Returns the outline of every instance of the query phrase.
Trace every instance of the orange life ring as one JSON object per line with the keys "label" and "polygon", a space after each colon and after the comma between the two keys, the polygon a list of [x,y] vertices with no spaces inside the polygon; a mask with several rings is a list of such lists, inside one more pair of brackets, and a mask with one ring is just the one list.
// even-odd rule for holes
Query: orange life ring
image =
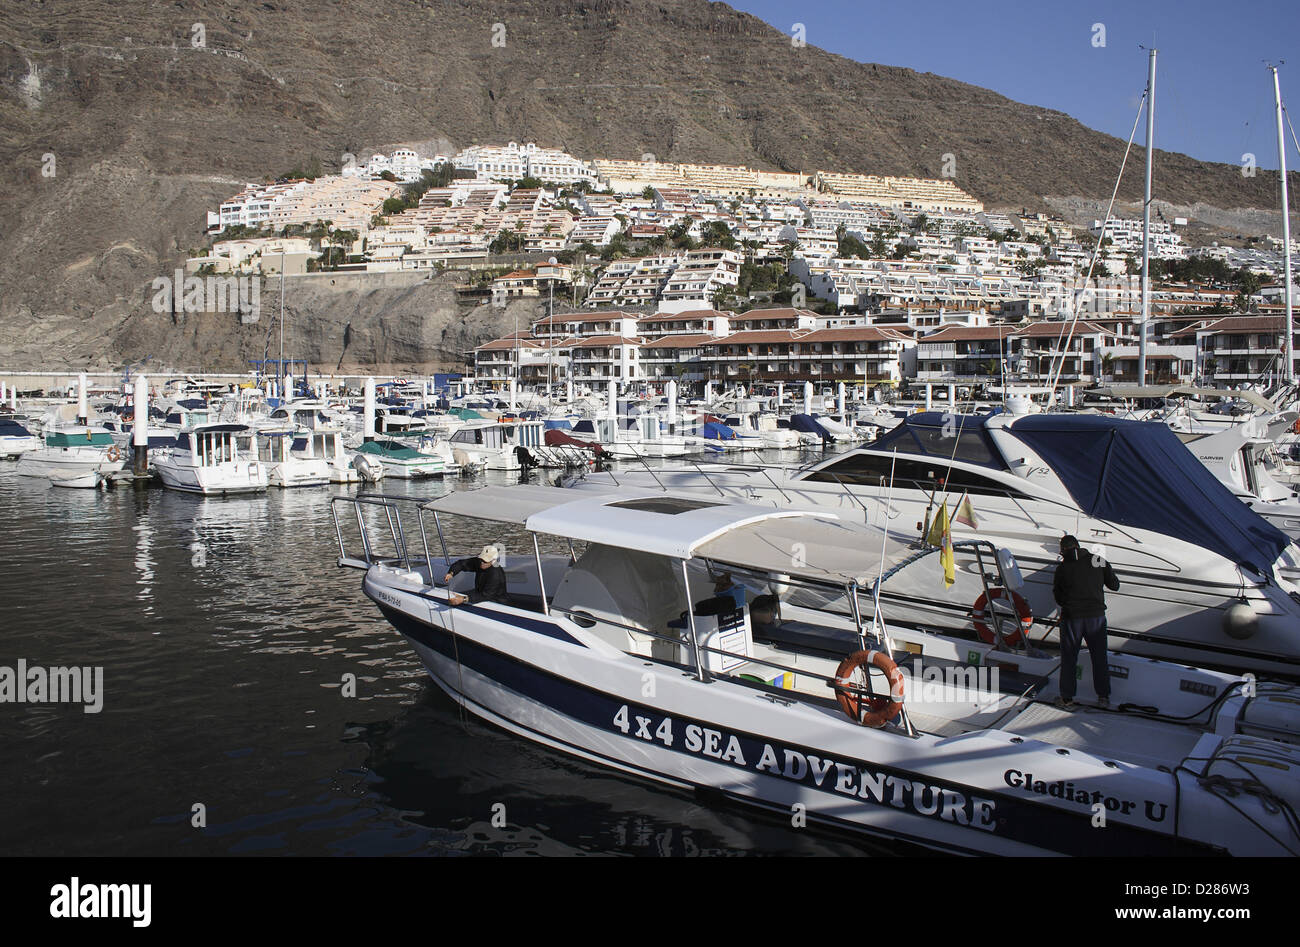
{"label": "orange life ring", "polygon": [[1003,636],[1006,643],[1014,645],[1020,643],[1023,635],[1027,635],[1034,621],[1031,605],[1018,593],[1002,587],[992,587],[987,594],[982,593],[972,607],[974,627],[982,641],[992,645],[996,639],[995,633],[989,622],[992,617],[989,608],[990,600],[1005,601],[1009,598],[1016,614],[1018,626]]}
{"label": "orange life ring", "polygon": [[1292,426],[1292,432],[1296,434],[1300,434],[1300,417],[1297,417]]}
{"label": "orange life ring", "polygon": [[[883,652],[860,650],[843,659],[836,671],[834,689],[839,703],[849,717],[864,726],[880,727],[897,716],[903,707],[904,687],[903,674],[889,655]],[[885,673],[890,685],[890,697],[864,698],[844,686],[851,684],[854,672],[869,665],[873,666]],[[864,708],[864,702],[870,710]]]}
{"label": "orange life ring", "polygon": [[122,455],[120,450],[116,444],[110,446],[106,453],[106,456],[109,461],[115,463],[120,460]]}

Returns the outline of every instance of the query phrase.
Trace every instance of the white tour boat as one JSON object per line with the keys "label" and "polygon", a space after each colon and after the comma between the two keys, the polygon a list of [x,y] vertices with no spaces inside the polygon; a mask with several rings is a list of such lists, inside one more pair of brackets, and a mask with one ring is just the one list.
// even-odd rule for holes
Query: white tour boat
{"label": "white tour boat", "polygon": [[[938,579],[936,558],[831,516],[663,495],[576,495],[543,486],[457,491],[419,506],[419,530],[400,516],[404,498],[335,498],[340,565],[364,569],[363,591],[413,647],[438,687],[476,715],[516,735],[625,773],[736,800],[841,830],[881,835],[959,854],[1300,855],[1299,713],[1296,688],[1125,655],[1111,657],[1111,707],[1095,702],[1086,665],[1073,708],[1056,706],[1057,659],[895,625],[871,590],[922,568]],[[451,606],[449,594],[468,590],[469,574],[441,587],[451,555],[427,548],[448,515],[473,517],[488,540],[503,531],[528,535],[529,554],[503,556],[509,600]],[[377,535],[351,546],[343,531],[368,528],[383,522],[394,556],[382,558]],[[356,504],[356,515],[337,513],[340,502]],[[811,592],[795,606],[794,588]]]}

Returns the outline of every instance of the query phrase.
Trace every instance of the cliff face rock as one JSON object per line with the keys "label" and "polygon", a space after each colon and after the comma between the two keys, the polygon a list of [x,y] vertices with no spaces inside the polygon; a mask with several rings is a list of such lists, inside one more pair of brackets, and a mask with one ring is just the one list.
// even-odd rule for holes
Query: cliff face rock
{"label": "cliff face rock", "polygon": [[[405,372],[461,371],[477,344],[524,327],[544,313],[537,300],[515,300],[505,309],[459,301],[456,278],[449,275],[428,279],[410,274],[363,276],[348,274],[321,274],[286,279],[283,326],[285,358],[306,358],[316,372]],[[151,307],[124,322],[115,340],[126,362],[153,355],[153,363],[184,372],[206,369],[249,370],[248,360],[280,356],[280,288],[278,278],[262,282],[256,321],[248,322],[231,312],[153,312]]]}
{"label": "cliff face rock", "polygon": [[[445,141],[449,146],[531,139],[584,156],[637,157],[649,152],[666,161],[745,163],[765,168],[940,176],[944,154],[955,155],[957,184],[993,206],[1044,207],[1049,195],[1109,196],[1124,144],[1057,112],[1018,104],[987,90],[912,70],[855,62],[791,42],[789,36],[722,3],[686,0],[335,0],[311,4],[220,0],[10,0],[0,21],[0,290],[0,359],[115,362],[147,343],[211,368],[235,366],[246,354],[244,342],[201,338],[158,323],[141,288],[203,243],[204,213],[248,181],[283,173],[316,157],[327,172],[374,147],[414,141]],[[1243,177],[1237,168],[1159,152],[1154,192],[1175,205],[1268,209],[1276,204],[1276,180]],[[424,360],[440,360],[441,325],[432,334],[401,331]],[[1140,199],[1142,175],[1129,173],[1120,197]],[[379,326],[385,317],[363,300],[357,313]]]}

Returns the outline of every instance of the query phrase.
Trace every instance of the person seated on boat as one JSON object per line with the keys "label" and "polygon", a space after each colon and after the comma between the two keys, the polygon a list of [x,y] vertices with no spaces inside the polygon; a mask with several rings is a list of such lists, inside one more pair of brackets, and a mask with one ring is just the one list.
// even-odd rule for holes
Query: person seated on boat
{"label": "person seated on boat", "polygon": [[744,607],[745,591],[743,587],[735,583],[730,572],[725,572],[714,576],[714,595],[695,603],[694,614],[698,616],[707,616],[728,614]]}
{"label": "person seated on boat", "polygon": [[477,557],[466,558],[453,563],[443,580],[449,584],[455,575],[468,571],[473,571],[475,580],[473,590],[469,592],[468,596],[449,591],[448,600],[451,605],[456,606],[468,602],[472,604],[486,601],[504,604],[510,604],[505,574],[498,562],[501,553],[494,544],[485,545]]}
{"label": "person seated on boat", "polygon": [[1071,706],[1075,695],[1078,652],[1082,644],[1088,648],[1092,663],[1094,691],[1102,708],[1109,705],[1110,686],[1107,653],[1107,630],[1105,590],[1119,591],[1120,583],[1111,566],[1101,557],[1081,548],[1076,536],[1066,534],[1059,542],[1063,560],[1057,567],[1054,577],[1053,595],[1061,610],[1060,619],[1061,667],[1058,703],[1065,707]]}

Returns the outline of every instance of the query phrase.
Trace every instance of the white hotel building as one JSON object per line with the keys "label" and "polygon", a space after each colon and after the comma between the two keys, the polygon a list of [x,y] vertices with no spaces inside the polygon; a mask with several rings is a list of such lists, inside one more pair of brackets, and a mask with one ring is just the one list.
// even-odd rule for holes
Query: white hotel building
{"label": "white hotel building", "polygon": [[453,161],[454,168],[474,171],[478,177],[494,180],[516,180],[532,176],[546,183],[566,185],[582,182],[596,185],[597,175],[588,164],[562,151],[542,148],[531,142],[522,145],[513,141],[504,146],[477,145],[466,148],[456,155]]}
{"label": "white hotel building", "polygon": [[[1143,225],[1141,220],[1112,218],[1104,223],[1095,219],[1089,227],[1089,232],[1098,239],[1108,237],[1113,241],[1112,250],[1121,253],[1141,253],[1143,242]],[[1173,233],[1170,224],[1153,219],[1150,223],[1151,248],[1150,255],[1154,258],[1170,258],[1181,259],[1187,255],[1181,236]]]}

